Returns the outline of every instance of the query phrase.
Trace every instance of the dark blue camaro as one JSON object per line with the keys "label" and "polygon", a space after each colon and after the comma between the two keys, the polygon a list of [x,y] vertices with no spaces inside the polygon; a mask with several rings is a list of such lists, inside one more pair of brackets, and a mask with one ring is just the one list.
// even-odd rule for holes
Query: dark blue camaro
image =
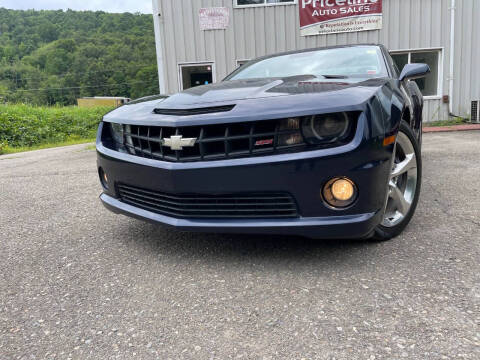
{"label": "dark blue camaro", "polygon": [[239,68],[220,83],[197,87],[169,97],[153,97],[130,103],[106,115],[100,125],[97,139],[98,169],[103,189],[101,200],[112,211],[190,231],[300,235],[313,238],[366,238],[389,239],[399,234],[409,222],[416,208],[421,185],[421,135],[423,98],[415,82],[410,80],[424,76],[430,71],[425,64],[408,64],[400,74],[385,47],[377,45],[359,45],[297,51],[259,58]]}

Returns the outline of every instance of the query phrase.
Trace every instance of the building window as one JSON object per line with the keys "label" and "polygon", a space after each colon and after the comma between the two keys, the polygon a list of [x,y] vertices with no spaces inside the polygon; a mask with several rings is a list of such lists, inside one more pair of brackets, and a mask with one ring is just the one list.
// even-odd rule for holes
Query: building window
{"label": "building window", "polygon": [[186,90],[186,89],[198,86],[212,84],[215,80],[214,63],[190,63],[186,64],[179,64],[179,86],[180,90]]}
{"label": "building window", "polygon": [[242,59],[244,60],[237,60],[236,62],[237,68],[238,68],[244,65],[250,61],[251,60]]}
{"label": "building window", "polygon": [[442,88],[441,90],[442,62],[442,54],[441,50],[419,50],[417,51],[391,52],[391,55],[399,70],[401,72],[405,65],[411,63],[424,63],[428,64],[432,72],[424,78],[418,79],[415,80],[419,87],[425,97],[437,97],[441,96]]}
{"label": "building window", "polygon": [[235,3],[235,7],[243,7],[262,6],[268,6],[281,5],[296,4],[298,0],[236,0]]}

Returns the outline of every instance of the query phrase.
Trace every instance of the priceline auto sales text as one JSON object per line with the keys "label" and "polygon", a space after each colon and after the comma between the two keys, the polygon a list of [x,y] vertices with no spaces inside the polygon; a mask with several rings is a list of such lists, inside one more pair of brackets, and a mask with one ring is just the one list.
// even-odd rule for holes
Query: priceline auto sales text
{"label": "priceline auto sales text", "polygon": [[302,0],[302,8],[305,9],[309,5],[316,9],[312,15],[313,16],[334,15],[339,14],[343,14],[362,13],[371,11],[370,10],[369,4],[377,4],[379,0]]}

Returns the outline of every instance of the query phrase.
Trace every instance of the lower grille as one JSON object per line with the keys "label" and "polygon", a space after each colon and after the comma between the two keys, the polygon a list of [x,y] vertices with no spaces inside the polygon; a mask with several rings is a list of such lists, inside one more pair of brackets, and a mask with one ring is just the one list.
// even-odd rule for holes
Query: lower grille
{"label": "lower grille", "polygon": [[178,218],[215,218],[219,219],[226,218],[290,218],[298,216],[297,207],[295,202],[291,195],[284,193],[252,193],[225,195],[196,195],[192,194],[178,195],[173,195],[139,188],[123,184],[119,184],[117,187],[122,202],[149,211],[163,215]]}

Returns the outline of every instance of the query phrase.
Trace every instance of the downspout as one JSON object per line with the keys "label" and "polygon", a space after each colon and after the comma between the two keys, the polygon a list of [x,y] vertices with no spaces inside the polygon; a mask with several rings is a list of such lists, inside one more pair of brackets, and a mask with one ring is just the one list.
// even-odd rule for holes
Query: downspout
{"label": "downspout", "polygon": [[155,41],[156,47],[157,61],[159,84],[159,94],[165,95],[167,92],[165,80],[164,57],[163,41],[164,39],[164,26],[163,15],[161,7],[161,0],[152,0],[153,17],[154,23]]}
{"label": "downspout", "polygon": [[451,0],[451,9],[450,7],[451,14],[451,18],[450,41],[450,59],[449,82],[449,97],[450,95],[449,104],[449,115],[453,117],[453,109],[454,87],[454,73],[455,67],[454,69],[455,53],[455,18],[456,2],[455,0]]}

